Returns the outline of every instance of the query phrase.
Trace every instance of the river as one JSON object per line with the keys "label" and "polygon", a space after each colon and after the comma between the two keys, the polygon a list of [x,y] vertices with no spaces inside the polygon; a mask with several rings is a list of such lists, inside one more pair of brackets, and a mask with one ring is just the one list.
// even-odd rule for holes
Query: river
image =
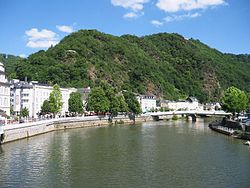
{"label": "river", "polygon": [[204,119],[199,119],[194,123],[181,120],[173,121],[147,122],[133,126],[121,125],[104,127],[75,129],[53,132],[23,140],[14,142],[0,146],[0,187],[25,187],[29,188],[36,187],[51,188],[76,187],[115,187],[113,188],[124,187],[148,188],[155,187],[216,187],[221,188],[238,187],[242,188],[250,186],[250,147],[243,145],[242,141],[211,131],[208,127],[208,120]]}

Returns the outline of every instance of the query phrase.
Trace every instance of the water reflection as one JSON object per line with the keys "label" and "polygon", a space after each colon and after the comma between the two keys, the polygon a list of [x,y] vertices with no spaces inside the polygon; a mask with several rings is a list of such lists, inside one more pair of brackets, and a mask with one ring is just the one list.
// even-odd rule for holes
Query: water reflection
{"label": "water reflection", "polygon": [[248,167],[250,160],[250,149],[242,144],[240,141],[211,131],[208,127],[208,119],[198,119],[198,122],[184,121],[174,121],[146,122],[142,124],[134,126],[129,126],[125,125],[100,128],[94,128],[78,129],[54,132],[28,139],[29,140],[23,140],[0,146],[0,187],[167,187],[247,187],[250,181],[247,175],[250,171]]}

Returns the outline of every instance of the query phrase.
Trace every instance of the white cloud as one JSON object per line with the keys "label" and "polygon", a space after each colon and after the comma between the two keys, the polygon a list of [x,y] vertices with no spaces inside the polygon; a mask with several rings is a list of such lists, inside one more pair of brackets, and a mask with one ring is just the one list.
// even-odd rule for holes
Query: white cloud
{"label": "white cloud", "polygon": [[26,31],[25,33],[28,38],[28,42],[27,42],[26,46],[33,48],[47,48],[51,46],[52,45],[56,45],[59,41],[58,36],[55,32],[45,29],[44,29],[40,31],[36,28],[32,28],[32,29]]}
{"label": "white cloud", "polygon": [[126,13],[123,17],[124,18],[134,18],[138,17],[138,14],[137,14],[133,12],[128,12],[130,13]]}
{"label": "white cloud", "polygon": [[114,6],[118,6],[122,7],[126,9],[130,9],[134,11],[141,11],[143,8],[143,4],[147,3],[150,1],[148,0],[111,0],[111,2]]}
{"label": "white cloud", "polygon": [[28,56],[24,54],[20,54],[19,57],[24,58],[26,58]]}
{"label": "white cloud", "polygon": [[58,27],[56,28],[62,32],[68,33],[72,33],[74,31],[72,26],[60,25],[62,26],[58,25],[55,27]]}
{"label": "white cloud", "polygon": [[58,44],[58,41],[50,40],[40,40],[36,41],[28,41],[28,43],[26,45],[31,48],[47,48],[51,46],[56,46],[54,45]]}
{"label": "white cloud", "polygon": [[191,13],[179,15],[174,15],[165,17],[165,19],[163,19],[167,22],[180,21],[181,21],[188,18],[195,18],[201,16],[201,14],[197,12],[192,14]]}
{"label": "white cloud", "polygon": [[156,26],[157,27],[164,25],[163,24],[163,22],[156,20],[152,20],[151,23],[152,24]]}
{"label": "white cloud", "polygon": [[185,11],[189,11],[197,9],[205,9],[209,7],[217,6],[219,5],[226,4],[224,0],[158,0],[158,3],[157,1],[156,6],[160,9],[165,11],[166,12],[172,12]]}

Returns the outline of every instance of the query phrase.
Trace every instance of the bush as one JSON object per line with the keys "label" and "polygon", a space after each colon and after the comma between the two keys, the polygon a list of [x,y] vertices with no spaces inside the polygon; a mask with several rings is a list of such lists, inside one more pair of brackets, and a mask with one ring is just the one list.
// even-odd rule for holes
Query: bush
{"label": "bush", "polygon": [[177,115],[173,115],[172,120],[178,120],[179,119]]}

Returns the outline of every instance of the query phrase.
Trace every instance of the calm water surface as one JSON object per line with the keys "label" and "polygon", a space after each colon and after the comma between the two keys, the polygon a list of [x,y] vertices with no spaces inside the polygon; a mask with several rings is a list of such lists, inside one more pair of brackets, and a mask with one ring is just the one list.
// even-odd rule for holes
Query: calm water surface
{"label": "calm water surface", "polygon": [[78,129],[54,132],[0,146],[0,187],[56,187],[60,188],[65,187],[137,187],[220,187],[241,187],[250,187],[250,147],[243,145],[241,141],[213,132],[209,129],[206,120],[199,119],[196,123],[181,121],[148,122],[134,126],[128,126],[124,125],[99,128],[90,128]]}

